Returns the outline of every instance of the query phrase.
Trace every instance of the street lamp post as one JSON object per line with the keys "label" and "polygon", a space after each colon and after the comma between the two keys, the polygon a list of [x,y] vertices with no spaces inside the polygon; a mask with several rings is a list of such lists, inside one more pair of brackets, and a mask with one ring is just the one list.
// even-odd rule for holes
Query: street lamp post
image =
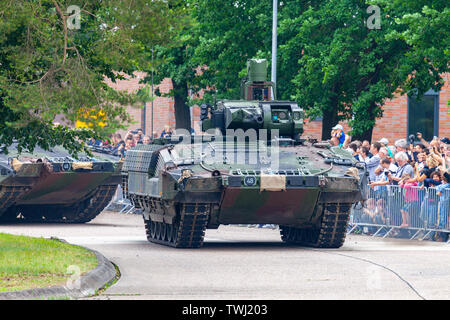
{"label": "street lamp post", "polygon": [[271,76],[271,80],[274,84],[274,87],[272,89],[272,100],[276,99],[276,95],[277,73],[277,26],[278,18],[277,20],[278,12],[278,0],[273,0],[273,17],[272,50],[272,57]]}
{"label": "street lamp post", "polygon": [[154,137],[153,136],[154,129],[153,124],[153,119],[154,101],[154,50],[152,47],[152,82],[151,89],[152,93],[151,108],[151,133],[152,141]]}
{"label": "street lamp post", "polygon": [[144,134],[145,136],[146,134],[146,118],[147,110],[147,106],[146,102],[144,102],[144,106],[141,112],[141,128]]}

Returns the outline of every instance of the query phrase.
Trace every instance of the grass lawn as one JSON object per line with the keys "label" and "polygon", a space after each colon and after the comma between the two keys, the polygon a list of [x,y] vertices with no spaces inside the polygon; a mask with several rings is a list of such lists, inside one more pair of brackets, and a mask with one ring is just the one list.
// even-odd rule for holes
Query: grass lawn
{"label": "grass lawn", "polygon": [[55,240],[12,235],[0,233],[0,292],[49,287],[59,285],[65,285],[68,279],[74,279],[74,273],[73,269],[79,268],[81,275],[93,269],[97,266],[97,260],[95,254],[81,247],[68,244]]}

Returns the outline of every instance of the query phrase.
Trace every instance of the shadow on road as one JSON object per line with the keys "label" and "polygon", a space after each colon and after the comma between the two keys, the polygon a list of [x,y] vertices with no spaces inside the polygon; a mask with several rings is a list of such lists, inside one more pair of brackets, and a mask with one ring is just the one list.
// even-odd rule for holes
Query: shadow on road
{"label": "shadow on road", "polygon": [[233,250],[250,249],[255,250],[253,249],[270,250],[290,250],[305,249],[305,247],[291,245],[281,242],[256,241],[227,241],[221,242],[223,241],[212,241],[206,241],[203,245],[203,249],[224,250]]}

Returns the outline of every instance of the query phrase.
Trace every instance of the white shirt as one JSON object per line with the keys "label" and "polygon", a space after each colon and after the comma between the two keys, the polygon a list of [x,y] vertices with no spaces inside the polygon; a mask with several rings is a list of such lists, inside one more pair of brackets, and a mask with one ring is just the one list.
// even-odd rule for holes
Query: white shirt
{"label": "white shirt", "polygon": [[389,171],[393,174],[395,174],[397,172],[398,168],[394,163],[391,163],[389,167]]}
{"label": "white shirt", "polygon": [[369,176],[371,182],[376,181],[375,169],[380,165],[380,158],[378,154],[375,154],[370,160],[366,162],[367,164],[367,169],[369,173]]}

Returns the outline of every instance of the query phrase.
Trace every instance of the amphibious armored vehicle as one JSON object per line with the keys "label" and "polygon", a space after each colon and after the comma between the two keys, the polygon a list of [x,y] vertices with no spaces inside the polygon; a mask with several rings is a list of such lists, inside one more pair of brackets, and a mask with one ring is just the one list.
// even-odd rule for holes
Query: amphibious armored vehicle
{"label": "amphibious armored vehicle", "polygon": [[18,154],[16,145],[12,145],[8,150],[8,155],[0,153],[0,223],[13,221],[28,222],[77,223],[85,223],[94,218],[107,206],[121,181],[121,167],[120,158],[103,154],[94,153],[94,158],[82,154],[78,160],[73,159],[66,150],[58,146],[51,151],[47,151],[37,148],[31,153],[25,153]]}
{"label": "amphibious armored vehicle", "polygon": [[337,147],[332,147],[327,143],[313,143],[301,138],[303,131],[303,111],[295,102],[271,100],[273,84],[265,79],[266,61],[250,60],[248,64],[249,78],[244,81],[242,87],[242,99],[234,101],[218,101],[214,106],[202,105],[203,131],[208,133],[199,136],[177,135],[165,143],[143,146],[128,151],[123,168],[123,191],[135,207],[142,210],[148,241],[179,248],[196,248],[202,246],[206,228],[217,228],[222,224],[276,224],[280,226],[281,239],[286,243],[325,248],[336,248],[342,246],[352,205],[362,199],[361,187],[365,179],[365,169],[348,152]]}

